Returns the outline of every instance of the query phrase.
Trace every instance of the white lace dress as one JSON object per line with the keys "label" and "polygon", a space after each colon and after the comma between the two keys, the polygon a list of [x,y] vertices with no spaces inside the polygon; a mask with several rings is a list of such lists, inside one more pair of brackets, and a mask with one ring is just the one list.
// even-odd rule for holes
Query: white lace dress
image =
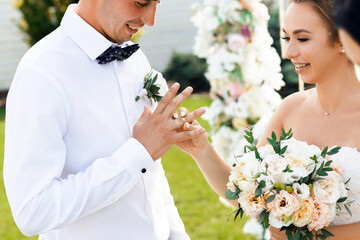
{"label": "white lace dress", "polygon": [[343,179],[345,183],[350,177],[352,179],[348,182],[346,186],[349,189],[348,194],[348,198],[345,202],[356,201],[351,204],[350,209],[352,213],[351,217],[344,207],[341,208],[341,211],[337,210],[336,216],[331,225],[340,225],[349,224],[357,222],[360,222],[360,152],[355,148],[346,147],[342,147],[339,152],[339,153],[334,155],[334,159],[335,159],[339,162],[341,167],[344,170]]}

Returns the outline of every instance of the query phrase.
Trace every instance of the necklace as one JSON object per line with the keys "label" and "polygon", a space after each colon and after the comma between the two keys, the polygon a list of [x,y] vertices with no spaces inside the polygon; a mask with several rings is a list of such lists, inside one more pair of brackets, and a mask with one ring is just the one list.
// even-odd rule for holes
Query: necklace
{"label": "necklace", "polygon": [[329,116],[331,114],[328,112],[324,111],[325,116]]}

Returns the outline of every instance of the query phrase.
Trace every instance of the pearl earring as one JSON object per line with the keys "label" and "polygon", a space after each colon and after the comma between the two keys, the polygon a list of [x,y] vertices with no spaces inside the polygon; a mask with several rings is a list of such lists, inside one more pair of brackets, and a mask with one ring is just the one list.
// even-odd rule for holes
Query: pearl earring
{"label": "pearl earring", "polygon": [[345,53],[345,49],[341,49],[341,53]]}

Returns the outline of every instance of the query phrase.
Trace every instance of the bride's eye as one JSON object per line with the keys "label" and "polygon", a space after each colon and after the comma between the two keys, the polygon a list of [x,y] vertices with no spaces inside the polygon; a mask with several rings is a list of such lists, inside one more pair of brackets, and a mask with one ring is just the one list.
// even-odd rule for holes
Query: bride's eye
{"label": "bride's eye", "polygon": [[281,38],[286,42],[290,41],[290,37],[285,36],[283,37]]}
{"label": "bride's eye", "polygon": [[303,42],[305,42],[309,40],[308,38],[298,38],[298,41]]}

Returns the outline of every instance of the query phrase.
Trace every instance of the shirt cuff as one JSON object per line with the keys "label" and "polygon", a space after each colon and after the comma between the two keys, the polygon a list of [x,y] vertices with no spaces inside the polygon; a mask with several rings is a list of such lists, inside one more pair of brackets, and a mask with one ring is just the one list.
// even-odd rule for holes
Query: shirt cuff
{"label": "shirt cuff", "polygon": [[111,157],[115,158],[122,162],[127,171],[132,175],[144,174],[152,169],[154,165],[154,161],[151,156],[143,145],[139,141],[134,138],[131,138],[123,144],[117,151],[113,153]]}

